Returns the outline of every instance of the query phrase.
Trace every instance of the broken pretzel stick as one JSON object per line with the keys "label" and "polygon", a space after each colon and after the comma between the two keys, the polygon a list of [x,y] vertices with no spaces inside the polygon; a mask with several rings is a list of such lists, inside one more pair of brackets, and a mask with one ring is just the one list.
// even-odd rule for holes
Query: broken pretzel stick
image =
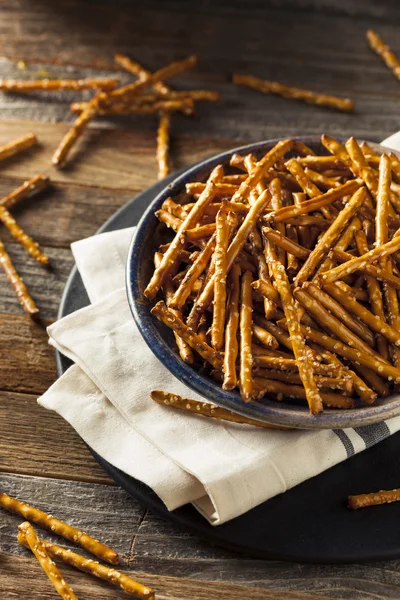
{"label": "broken pretzel stick", "polygon": [[115,551],[85,533],[50,515],[21,501],[11,497],[4,493],[0,494],[0,505],[7,510],[20,515],[32,522],[77,544],[92,554],[105,561],[115,565],[119,563],[119,556]]}
{"label": "broken pretzel stick", "polygon": [[37,137],[32,133],[30,133],[22,137],[12,141],[0,147],[0,160],[3,160],[29,148],[38,143]]}
{"label": "broken pretzel stick", "polygon": [[26,313],[33,317],[37,315],[39,311],[26,286],[16,270],[9,255],[6,250],[4,245],[0,239],[0,264],[8,280],[11,284],[19,301]]}
{"label": "broken pretzel stick", "polygon": [[237,423],[244,424],[273,429],[289,430],[289,428],[274,425],[246,417],[233,412],[210,403],[196,401],[191,399],[187,399],[177,395],[159,390],[155,390],[150,393],[151,399],[162,406],[166,406],[176,408],[185,411],[204,416]]}
{"label": "broken pretzel stick", "polygon": [[19,242],[34,259],[39,263],[43,265],[48,265],[50,261],[49,257],[42,251],[37,243],[19,226],[14,218],[4,206],[5,205],[0,205],[0,221],[5,225],[17,242]]}
{"label": "broken pretzel stick", "polygon": [[356,495],[352,495],[348,497],[348,508],[354,510],[361,508],[396,502],[396,501],[400,501],[400,489],[394,489],[392,490],[382,490],[378,492]]}
{"label": "broken pretzel stick", "polygon": [[24,543],[32,552],[37,559],[40,565],[57,592],[64,600],[78,600],[72,589],[63,578],[60,572],[53,561],[51,559],[44,545],[37,536],[35,531],[29,522],[24,522],[17,527],[24,538]]}
{"label": "broken pretzel stick", "polygon": [[267,94],[274,94],[285,98],[299,101],[318,106],[324,106],[346,112],[354,112],[354,104],[353,100],[346,98],[342,98],[293,87],[277,82],[262,80],[252,76],[234,74],[233,79],[233,83],[245,86]]}
{"label": "broken pretzel stick", "polygon": [[261,327],[254,323],[252,325],[252,332],[254,337],[262,344],[267,347],[274,348],[278,348],[279,344],[275,337]]}
{"label": "broken pretzel stick", "polygon": [[[144,81],[148,80],[151,75],[151,72],[135,61],[127,56],[120,53],[115,53],[114,58],[115,62],[127,71],[132,74],[136,75],[140,80]],[[161,80],[152,85],[153,89],[163,94],[167,94],[170,90]]]}
{"label": "broken pretzel stick", "polygon": [[[125,574],[80,555],[70,550],[44,540],[38,539],[50,557],[60,559],[65,563],[70,565],[82,571],[109,582],[126,592],[135,595],[143,600],[154,600],[154,593],[151,589],[141,584]],[[20,530],[18,534],[18,542],[25,547],[29,547],[25,532]]]}

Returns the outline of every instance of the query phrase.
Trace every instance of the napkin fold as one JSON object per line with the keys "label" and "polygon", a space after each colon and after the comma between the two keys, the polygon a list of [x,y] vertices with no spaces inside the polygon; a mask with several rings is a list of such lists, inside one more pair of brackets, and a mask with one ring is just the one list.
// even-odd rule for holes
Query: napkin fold
{"label": "napkin fold", "polygon": [[218,525],[236,517],[268,499],[291,488],[380,441],[400,429],[400,416],[378,424],[355,429],[310,431],[279,431],[207,419],[155,404],[148,396],[153,389],[163,389],[193,399],[204,400],[176,379],[155,357],[142,338],[131,315],[125,292],[125,262],[134,227],[102,234],[72,244],[73,255],[92,304],[61,319],[48,328],[49,342],[75,363],[38,401],[43,407],[55,411],[70,423],[87,444],[114,466],[151,487],[170,511],[191,501],[211,524]]}

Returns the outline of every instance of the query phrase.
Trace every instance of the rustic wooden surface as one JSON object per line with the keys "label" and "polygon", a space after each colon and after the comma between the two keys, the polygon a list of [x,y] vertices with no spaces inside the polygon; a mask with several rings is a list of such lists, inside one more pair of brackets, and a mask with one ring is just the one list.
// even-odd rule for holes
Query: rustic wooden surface
{"label": "rustic wooden surface", "polygon": [[[240,143],[280,136],[317,133],[350,134],[377,142],[399,128],[400,84],[370,51],[365,42],[365,30],[373,25],[400,54],[398,33],[399,3],[349,0],[247,0],[140,2],[98,2],[66,0],[56,5],[50,0],[0,0],[0,77],[87,76],[119,73],[125,81],[126,76],[112,65],[115,50],[128,53],[152,69],[193,52],[200,54],[199,68],[184,79],[176,79],[176,87],[208,87],[222,92],[221,105],[199,105],[197,119],[173,118],[172,161],[176,168]],[[53,512],[110,543],[123,555],[125,568],[155,588],[163,599],[254,598],[294,599],[329,598],[358,600],[400,598],[400,562],[335,566],[315,566],[258,560],[224,551],[178,529],[144,510],[104,474],[73,430],[61,418],[37,406],[36,399],[56,378],[53,351],[47,347],[45,329],[31,323],[23,313],[0,271],[0,489]],[[0,96],[0,144],[31,130],[38,134],[42,146],[27,153],[22,160],[12,158],[0,165],[0,197],[30,175],[41,171],[51,174],[52,188],[20,206],[15,213],[21,223],[42,244],[51,257],[54,267],[50,273],[40,268],[2,231],[11,255],[41,309],[44,325],[55,319],[61,292],[73,263],[69,245],[74,240],[91,235],[119,206],[156,180],[154,118],[107,119],[94,123],[76,150],[68,169],[56,171],[49,166],[49,157],[72,119],[67,107],[74,95],[53,94],[24,96],[6,94]],[[15,535],[18,518],[0,511],[0,591],[2,600],[29,597],[33,600],[56,597],[33,558],[16,544]],[[355,98],[358,108],[353,116],[264,96],[249,90],[234,88],[228,80],[234,70]],[[64,569],[80,598],[122,598],[124,594],[100,582]]]}

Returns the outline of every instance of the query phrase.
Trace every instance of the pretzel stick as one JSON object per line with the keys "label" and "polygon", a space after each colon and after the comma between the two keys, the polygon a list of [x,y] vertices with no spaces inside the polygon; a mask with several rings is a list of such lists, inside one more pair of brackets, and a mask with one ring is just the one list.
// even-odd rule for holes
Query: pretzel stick
{"label": "pretzel stick", "polygon": [[289,253],[301,259],[307,259],[310,254],[310,250],[307,249],[290,239],[286,236],[282,235],[280,232],[269,227],[263,227],[262,230],[263,235],[269,240],[273,242],[277,246],[283,249]]}
{"label": "pretzel stick", "polygon": [[[339,169],[341,172],[346,173],[346,166],[338,157],[334,156],[307,156],[298,158],[298,162],[303,166],[308,167],[320,171],[325,171],[328,169]],[[321,136],[321,140],[324,136]]]}
{"label": "pretzel stick", "polygon": [[2,241],[0,239],[0,263],[8,280],[11,284],[20,303],[26,313],[33,317],[37,315],[39,311],[26,286],[16,270],[9,255],[6,250]]}
{"label": "pretzel stick", "polygon": [[[283,207],[282,200],[282,184],[278,178],[273,178],[269,184],[269,188],[271,195],[271,205],[274,211],[275,211]],[[280,262],[285,265],[286,263],[286,253],[282,247],[281,248],[279,244],[275,244],[278,246],[277,250],[277,256]],[[282,236],[286,234],[286,229],[284,223],[276,223],[276,229]],[[264,251],[267,255],[267,243],[263,237],[264,243]]]}
{"label": "pretzel stick", "polygon": [[[216,196],[230,196],[234,194],[239,189],[239,185],[230,183],[221,182],[216,184]],[[196,182],[187,183],[185,187],[188,194],[193,195],[202,193],[206,187],[206,183]]]}
{"label": "pretzel stick", "polygon": [[[188,344],[174,332],[175,339],[180,356],[185,363],[189,364],[194,364],[194,359],[193,352]],[[168,304],[174,294],[174,290],[170,274],[165,280],[163,284],[163,290],[167,304]],[[156,267],[160,264],[162,255],[159,253],[155,253],[154,258],[155,265]],[[180,318],[182,318],[182,314],[180,310],[174,310],[174,313]]]}
{"label": "pretzel stick", "polygon": [[[322,174],[307,167],[303,170],[305,174],[311,182],[315,184],[321,188],[328,190],[332,188],[339,187],[341,183],[340,182],[341,177],[330,177]],[[301,164],[298,162],[299,166]]]}
{"label": "pretzel stick", "polygon": [[301,188],[310,198],[322,195],[319,188],[313,184],[311,180],[308,178],[299,162],[294,158],[290,158],[285,164],[287,169],[295,178],[297,182]]}
{"label": "pretzel stick", "polygon": [[225,342],[224,363],[223,367],[224,377],[222,387],[226,390],[230,390],[235,388],[237,384],[236,359],[238,352],[238,345],[237,334],[239,323],[239,306],[240,284],[240,268],[238,264],[234,263],[228,276],[230,292],[228,302],[228,313],[225,331]]}
{"label": "pretzel stick", "polygon": [[380,57],[385,64],[393,73],[396,78],[400,80],[400,62],[395,55],[390,49],[389,46],[385,45],[383,41],[377,33],[373,30],[368,30],[366,36],[367,34],[367,40],[371,49]]}
{"label": "pretzel stick", "polygon": [[242,276],[241,281],[241,295],[240,318],[240,362],[239,379],[241,396],[244,402],[250,402],[253,397],[252,364],[253,360],[252,353],[252,290],[251,286],[252,280],[252,275],[250,271],[246,271]]}
{"label": "pretzel stick", "polygon": [[278,82],[262,80],[252,76],[233,74],[233,83],[245,86],[267,94],[274,94],[286,98],[300,101],[317,106],[324,106],[346,112],[354,112],[354,104],[353,100],[346,98],[342,98],[288,86]]}
{"label": "pretzel stick", "polygon": [[[257,367],[253,369],[253,376],[259,379],[269,379],[297,385],[303,385],[300,376],[295,372],[275,370],[273,369],[266,369]],[[332,389],[339,389],[349,394],[353,391],[353,380],[349,377],[339,378],[315,375],[315,379],[319,388]]]}
{"label": "pretzel stick", "polygon": [[259,292],[264,296],[279,305],[281,304],[279,294],[273,286],[265,280],[261,279],[253,282],[252,285],[253,289]]}
{"label": "pretzel stick", "polygon": [[278,348],[279,344],[274,336],[253,322],[252,328],[252,332],[254,337],[262,344],[267,347]]}
{"label": "pretzel stick", "polygon": [[377,360],[382,360],[382,358],[351,330],[332,314],[318,301],[304,290],[297,287],[293,293],[295,297],[318,324],[335,335],[339,339],[351,347],[358,349],[369,355]]}
{"label": "pretzel stick", "polygon": [[38,143],[37,137],[32,132],[24,136],[6,144],[0,147],[0,160],[3,160],[29,148]]}
{"label": "pretzel stick", "polygon": [[303,283],[303,289],[318,301],[322,306],[328,310],[335,316],[359,337],[367,343],[371,347],[375,347],[375,337],[368,327],[355,318],[343,308],[344,307],[323,291],[318,288],[314,283],[310,282]]}
{"label": "pretzel stick", "polygon": [[163,203],[161,209],[171,213],[173,215],[177,217],[182,220],[188,215],[187,210],[185,210],[185,206],[183,206],[173,201],[172,198],[167,198]]}
{"label": "pretzel stick", "polygon": [[135,82],[119,88],[111,92],[108,97],[111,102],[116,99],[131,97],[139,94],[145,88],[170,78],[175,75],[192,68],[197,64],[197,56],[190,56],[183,60],[175,62],[168,65],[151,74],[146,79]]}
{"label": "pretzel stick", "polygon": [[48,265],[50,261],[48,256],[42,251],[37,243],[20,227],[4,205],[0,205],[0,221],[5,225],[17,242],[19,242],[34,259],[39,263],[43,265]]}
{"label": "pretzel stick", "polygon": [[[65,563],[70,565],[84,572],[104,580],[120,588],[126,592],[135,595],[143,600],[155,600],[154,592],[149,588],[137,582],[125,574],[101,564],[96,561],[84,557],[79,554],[39,538],[39,542],[50,557],[60,559]],[[26,535],[24,531],[19,531],[17,541],[22,545],[29,548],[29,546]]]}
{"label": "pretzel stick", "polygon": [[323,285],[326,292],[341,304],[350,312],[354,314],[372,330],[382,335],[395,345],[400,347],[400,332],[382,320],[379,316],[375,315],[362,305],[352,296],[335,284],[329,283]]}
{"label": "pretzel stick", "polygon": [[158,179],[162,179],[167,176],[169,172],[168,159],[169,145],[171,121],[171,115],[167,112],[163,112],[160,116],[159,126],[157,133],[157,157],[159,168],[158,175]]}
{"label": "pretzel stick", "polygon": [[210,237],[206,245],[186,273],[169,304],[170,308],[182,308],[191,293],[193,286],[208,265],[215,248],[216,240],[216,234]]}
{"label": "pretzel stick", "polygon": [[115,551],[79,530],[56,518],[42,511],[3,493],[0,496],[0,505],[7,510],[20,515],[32,522],[77,544],[92,554],[105,561],[115,565],[119,563],[119,556]]}
{"label": "pretzel stick", "polygon": [[175,394],[157,390],[151,392],[150,396],[153,401],[162,406],[166,406],[176,408],[188,412],[190,412],[204,416],[231,422],[256,426],[270,429],[289,430],[289,428],[274,425],[246,417],[207,402],[200,402],[195,400],[184,398]]}
{"label": "pretzel stick", "polygon": [[354,194],[349,202],[345,206],[328,229],[322,236],[314,249],[309,256],[297,275],[294,283],[299,286],[312,276],[316,269],[339,236],[349,221],[354,215],[365,200],[366,194],[365,188],[359,188]]}
{"label": "pretzel stick", "polygon": [[[298,371],[298,365],[296,359],[276,356],[270,356],[262,354],[256,354],[254,357],[254,366],[283,371]],[[321,363],[313,362],[313,369],[316,374],[328,376],[332,378],[339,375],[343,377],[345,369],[344,367],[338,370],[336,366]]]}
{"label": "pretzel stick", "polygon": [[272,221],[278,223],[294,217],[312,212],[330,204],[346,195],[351,194],[361,187],[362,181],[357,179],[349,181],[340,186],[321,195],[313,198],[304,202],[299,206],[288,206],[272,212],[266,217],[268,221]]}
{"label": "pretzel stick", "polygon": [[[283,399],[285,397],[290,398],[307,399],[305,388],[300,386],[287,384],[279,381],[260,378],[255,378],[254,383],[257,399],[261,399],[266,394],[270,393],[277,394],[279,399]],[[349,409],[354,407],[354,400],[351,398],[342,394],[322,392],[319,395],[324,405],[335,408]]]}
{"label": "pretzel stick", "polygon": [[395,489],[391,490],[382,490],[378,492],[356,495],[352,495],[348,497],[348,508],[354,510],[361,508],[395,502],[400,500],[400,489]]}
{"label": "pretzel stick", "polygon": [[[262,279],[267,282],[270,282],[269,271],[266,262],[262,239],[257,229],[253,229],[249,236],[250,241],[253,254],[257,262],[257,273],[260,279]],[[264,300],[264,313],[266,318],[270,318],[276,311],[276,303],[265,297]],[[278,297],[278,302],[279,300],[279,294]]]}
{"label": "pretzel stick", "polygon": [[267,152],[263,158],[258,162],[245,181],[241,184],[239,188],[232,197],[232,202],[243,202],[247,200],[251,191],[255,188],[262,178],[265,173],[271,168],[278,159],[283,157],[292,147],[293,143],[289,138],[278,142],[271,150]]}
{"label": "pretzel stick", "polygon": [[0,90],[2,91],[23,93],[42,90],[45,91],[64,91],[71,90],[75,91],[96,89],[101,90],[112,90],[116,88],[119,82],[118,79],[112,78],[102,78],[98,79],[64,80],[52,80],[46,79],[25,81],[13,80],[0,80]]}
{"label": "pretzel stick", "polygon": [[400,247],[400,237],[394,237],[391,241],[373,249],[359,257],[355,257],[339,266],[326,272],[320,274],[319,277],[324,284],[334,282],[347,276],[353,273],[361,267],[365,266],[364,263],[367,264],[390,255],[397,251]]}
{"label": "pretzel stick", "polygon": [[[254,228],[261,214],[270,201],[270,194],[268,190],[265,190],[251,207],[243,222],[229,246],[227,256],[227,273],[231,268],[233,264],[242,249],[249,235]],[[192,310],[195,312],[201,313],[206,311],[213,299],[214,279],[214,274],[208,281],[201,294],[197,300]]]}
{"label": "pretzel stick", "polygon": [[214,294],[213,317],[211,329],[211,344],[214,349],[221,350],[223,346],[224,338],[224,329],[226,306],[227,251],[229,240],[229,224],[226,217],[226,213],[221,209],[216,216],[216,242],[214,256],[215,271],[214,282]]}
{"label": "pretzel stick", "polygon": [[35,176],[29,180],[24,182],[21,186],[12,191],[12,192],[0,200],[0,205],[8,209],[14,207],[19,201],[36,193],[37,193],[46,187],[49,183],[49,178],[42,174]]}
{"label": "pretzel stick", "polygon": [[267,248],[270,268],[274,280],[274,284],[281,297],[282,304],[287,322],[293,350],[298,366],[300,376],[304,386],[305,394],[311,413],[316,414],[322,411],[322,402],[314,377],[312,366],[309,360],[303,336],[301,332],[299,318],[297,310],[297,304],[293,297],[290,286],[284,267],[278,260],[274,247],[268,242]]}
{"label": "pretzel stick", "polygon": [[[148,80],[151,75],[151,72],[135,61],[127,56],[120,53],[115,53],[114,58],[115,62],[127,71],[132,74],[136,75],[139,79],[144,81]],[[164,84],[163,82],[159,81],[152,86],[154,90],[159,92],[161,94],[167,94],[171,91],[169,87]]]}
{"label": "pretzel stick", "polygon": [[[295,277],[299,269],[299,262],[296,256],[287,252],[287,273],[291,281]],[[298,245],[298,240],[297,229],[291,225],[286,225],[286,234],[287,236],[293,244]]]}
{"label": "pretzel stick", "polygon": [[297,153],[298,155],[302,157],[309,156],[309,155],[314,156],[316,155],[314,151],[308,146],[303,142],[299,140],[294,140],[293,145],[293,151]]}
{"label": "pretzel stick", "polygon": [[65,163],[69,153],[76,140],[82,135],[87,125],[96,115],[98,111],[98,98],[97,96],[90,101],[87,109],[81,113],[74,123],[72,128],[66,133],[55,152],[52,158],[52,163],[57,166],[62,167]]}
{"label": "pretzel stick", "polygon": [[151,311],[151,313],[180,336],[185,341],[203,358],[215,368],[222,369],[223,361],[220,354],[207,344],[202,341],[199,336],[178,317],[175,314],[172,310],[168,308],[162,300],[155,305]]}
{"label": "pretzel stick", "polygon": [[209,179],[206,188],[188,215],[179,228],[175,237],[170,246],[163,256],[161,263],[154,273],[143,294],[150,300],[153,300],[162,285],[164,279],[171,270],[176,260],[177,255],[184,245],[185,239],[184,233],[196,224],[204,212],[205,207],[215,198],[215,187],[213,179],[219,171],[214,170]]}
{"label": "pretzel stick", "polygon": [[[397,289],[400,289],[400,278],[390,273],[386,270],[372,264],[368,264],[359,269],[363,274],[368,275],[383,282],[387,282]],[[344,252],[333,249],[330,253],[336,262],[343,263],[355,257],[348,252]],[[359,253],[365,253],[369,251],[369,249],[365,233],[362,231],[357,231],[355,235],[356,242],[358,247],[358,240],[363,238],[364,242],[359,248]]]}
{"label": "pretzel stick", "polygon": [[63,578],[60,572],[53,561],[51,560],[47,551],[43,543],[37,536],[35,531],[29,522],[24,522],[17,527],[24,539],[24,545],[29,548],[37,559],[40,565],[57,592],[64,600],[78,600],[72,589]]}

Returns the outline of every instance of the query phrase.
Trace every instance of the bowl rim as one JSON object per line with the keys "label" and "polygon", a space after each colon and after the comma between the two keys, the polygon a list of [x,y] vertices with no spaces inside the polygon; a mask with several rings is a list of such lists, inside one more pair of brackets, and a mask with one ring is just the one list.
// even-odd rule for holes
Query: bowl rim
{"label": "bowl rim", "polygon": [[[199,171],[210,170],[217,164],[226,162],[234,153],[243,154],[268,149],[285,137],[248,144],[222,152],[190,166],[180,174],[155,197],[142,216],[133,235],[129,249],[126,265],[126,289],[130,310],[143,339],[160,362],[179,380],[207,400],[244,416],[261,421],[293,428],[318,430],[366,426],[400,414],[400,395],[392,395],[374,404],[346,410],[329,408],[317,415],[311,415],[307,406],[291,405],[264,397],[262,401],[254,401],[247,404],[242,401],[238,392],[224,390],[215,382],[205,377],[184,362],[169,346],[154,326],[155,318],[151,314],[149,309],[151,305],[141,294],[137,277],[131,276],[138,270],[134,267],[138,263],[143,246],[141,240],[150,219],[154,217],[154,213],[166,198],[181,191],[185,183],[193,179]],[[312,136],[291,136],[291,138],[309,144],[320,143],[320,135]],[[367,142],[377,149],[385,147],[373,142]],[[336,136],[339,141],[345,141],[346,137]]]}

